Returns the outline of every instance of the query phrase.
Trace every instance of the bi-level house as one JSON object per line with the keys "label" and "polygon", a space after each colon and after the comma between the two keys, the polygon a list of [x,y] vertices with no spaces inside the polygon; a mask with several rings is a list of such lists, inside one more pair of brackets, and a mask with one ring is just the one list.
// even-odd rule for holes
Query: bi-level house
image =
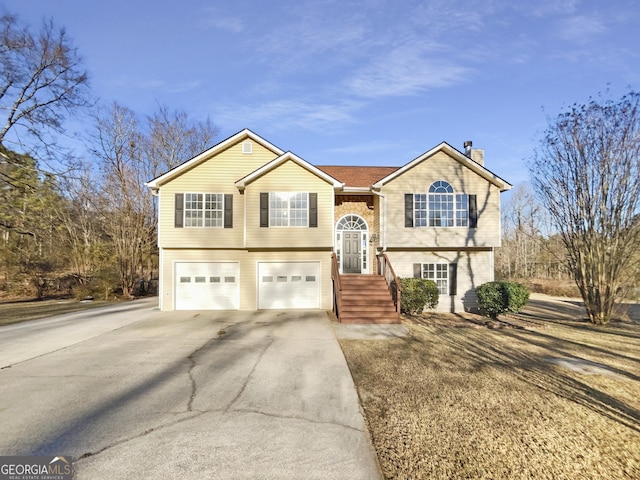
{"label": "bi-level house", "polygon": [[444,142],[400,167],[316,166],[245,129],[146,184],[159,198],[158,244],[160,255],[159,301],[161,310],[333,309],[342,322],[399,322],[397,277],[420,277],[434,280],[440,289],[439,311],[473,310],[476,306],[475,287],[493,279],[494,249],[500,245],[500,194],[512,186],[483,166],[483,152],[466,143],[464,153]]}

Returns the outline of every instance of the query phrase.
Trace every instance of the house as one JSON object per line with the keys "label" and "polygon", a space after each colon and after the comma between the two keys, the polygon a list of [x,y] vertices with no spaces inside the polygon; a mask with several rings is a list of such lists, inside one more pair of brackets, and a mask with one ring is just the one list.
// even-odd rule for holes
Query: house
{"label": "house", "polygon": [[[340,320],[358,322],[398,322],[397,277],[420,277],[433,279],[440,289],[439,311],[471,310],[476,306],[474,287],[493,279],[493,253],[500,244],[500,193],[512,186],[483,166],[483,150],[472,149],[469,141],[463,153],[443,142],[401,167],[314,166],[291,152],[284,151],[249,130],[245,129],[146,184],[158,198],[158,241],[160,260],[159,302],[161,310],[214,309],[276,309],[315,308],[336,310]],[[366,310],[380,303],[380,313]]]}

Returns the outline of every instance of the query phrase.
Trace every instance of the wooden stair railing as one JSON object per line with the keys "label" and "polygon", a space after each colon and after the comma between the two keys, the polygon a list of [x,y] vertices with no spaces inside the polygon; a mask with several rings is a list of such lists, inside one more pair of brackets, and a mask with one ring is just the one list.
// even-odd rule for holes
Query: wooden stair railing
{"label": "wooden stair railing", "polygon": [[336,254],[332,253],[331,261],[332,267],[333,297],[333,311],[337,318],[340,319],[341,307],[341,294],[342,288],[340,278],[339,267]]}
{"label": "wooden stair railing", "polygon": [[401,302],[402,288],[399,280],[394,271],[390,261],[385,253],[377,255],[378,267],[378,273],[385,278],[387,284],[392,297],[399,321],[401,312]]}

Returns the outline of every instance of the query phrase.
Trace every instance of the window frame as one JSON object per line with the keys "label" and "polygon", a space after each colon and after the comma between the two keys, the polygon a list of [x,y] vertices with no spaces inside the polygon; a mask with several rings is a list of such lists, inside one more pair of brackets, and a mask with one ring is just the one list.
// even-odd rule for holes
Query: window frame
{"label": "window frame", "polygon": [[427,193],[413,193],[413,227],[418,228],[424,227],[439,228],[468,228],[470,225],[469,194],[465,193],[457,193],[451,184],[443,180],[439,180],[432,183],[429,187]]}
{"label": "window frame", "polygon": [[[310,192],[292,191],[287,192],[277,191],[275,192],[268,192],[268,224],[269,228],[309,228],[310,224]],[[273,206],[277,196],[281,198],[276,200],[282,203],[286,203],[286,205]],[[304,206],[297,206],[300,200]],[[286,224],[282,221],[286,219]],[[293,225],[291,220],[295,221]],[[286,200],[282,199],[286,196]],[[303,198],[295,198],[301,196]]]}
{"label": "window frame", "polygon": [[[438,287],[440,297],[441,296],[450,295],[450,281],[449,274],[450,264],[442,262],[426,262],[420,264],[421,278],[434,281]],[[433,267],[432,272],[427,272],[428,267]],[[429,273],[433,273],[433,278],[427,275]],[[439,272],[441,275],[444,271],[444,276],[438,277]]]}
{"label": "window frame", "polygon": [[[209,192],[184,192],[183,203],[183,228],[224,228],[225,220],[225,196],[223,193]],[[201,220],[194,225],[194,218],[189,216],[191,212],[200,213],[200,217],[196,217],[195,220]],[[218,202],[219,208],[207,208],[207,204],[213,204]],[[187,208],[190,203],[200,204],[198,208]],[[215,221],[215,224],[211,224],[207,225],[207,221]],[[211,218],[207,218],[207,213],[212,214]],[[214,197],[219,197],[215,199],[209,199],[206,197]],[[196,196],[196,200],[191,199],[192,196]],[[218,213],[214,216],[212,215]]]}

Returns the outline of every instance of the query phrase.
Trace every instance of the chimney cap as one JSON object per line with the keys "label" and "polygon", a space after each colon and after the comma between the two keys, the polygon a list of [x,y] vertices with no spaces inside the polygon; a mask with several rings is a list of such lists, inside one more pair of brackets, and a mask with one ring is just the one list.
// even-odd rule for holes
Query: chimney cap
{"label": "chimney cap", "polygon": [[464,142],[464,148],[466,149],[468,147],[472,147],[473,144],[471,140],[468,140]]}

